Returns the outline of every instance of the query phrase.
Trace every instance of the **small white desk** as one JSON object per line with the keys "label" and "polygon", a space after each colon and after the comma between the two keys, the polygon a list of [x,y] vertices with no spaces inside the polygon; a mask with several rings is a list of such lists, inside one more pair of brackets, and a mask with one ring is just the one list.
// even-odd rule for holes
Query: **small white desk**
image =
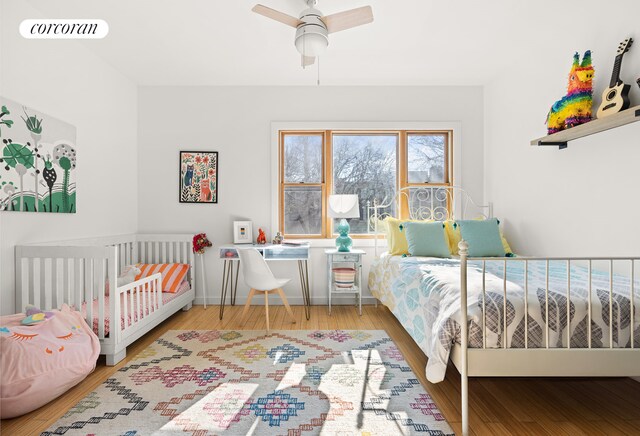
{"label": "small white desk", "polygon": [[[310,320],[310,298],[308,266],[308,262],[310,255],[310,244],[292,246],[280,244],[231,244],[220,246],[219,251],[219,257],[224,260],[220,310],[219,319],[223,318],[225,304],[227,292],[231,288],[230,296],[231,306],[235,305],[239,272],[240,261],[237,250],[239,248],[255,248],[261,253],[266,261],[297,261],[304,304],[306,319]],[[235,275],[234,280],[234,272],[233,263],[236,262]]]}
{"label": "small white desk", "polygon": [[[357,301],[360,317],[362,314],[362,257],[365,253],[363,250],[353,249],[349,252],[340,252],[336,249],[324,250],[327,257],[328,283],[328,297],[329,315],[331,315],[332,294],[356,294]],[[349,288],[340,288],[335,285],[333,270],[335,264],[342,264],[344,263],[352,263],[356,271],[354,286]]]}

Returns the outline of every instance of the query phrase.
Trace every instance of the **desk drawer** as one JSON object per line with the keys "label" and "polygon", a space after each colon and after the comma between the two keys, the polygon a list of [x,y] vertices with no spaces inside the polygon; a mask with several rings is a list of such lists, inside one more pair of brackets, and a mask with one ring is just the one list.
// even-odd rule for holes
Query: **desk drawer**
{"label": "desk drawer", "polygon": [[333,262],[358,262],[359,260],[359,255],[357,254],[350,254],[347,253],[343,254],[332,254]]}

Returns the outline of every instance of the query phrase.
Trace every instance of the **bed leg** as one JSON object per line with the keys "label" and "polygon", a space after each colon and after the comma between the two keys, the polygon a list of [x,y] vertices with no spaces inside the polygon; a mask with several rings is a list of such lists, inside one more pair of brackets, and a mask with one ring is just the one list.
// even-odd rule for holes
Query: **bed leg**
{"label": "bed leg", "polygon": [[188,303],[188,304],[183,307],[182,306],[182,311],[187,311],[191,309],[192,307],[192,303]]}
{"label": "bed leg", "polygon": [[461,375],[461,406],[462,436],[469,436],[469,403],[468,380],[468,330],[467,271],[468,243],[464,240],[459,241],[460,267],[460,287],[461,309],[461,350],[462,348],[460,373]]}
{"label": "bed leg", "polygon": [[106,357],[106,365],[109,366],[114,366],[124,359],[126,356],[126,348],[125,348],[120,351],[113,354],[107,354]]}
{"label": "bed leg", "polygon": [[375,307],[377,310],[378,306],[378,300],[379,299],[375,298]]}
{"label": "bed leg", "polygon": [[465,373],[461,378],[461,402],[462,424],[462,436],[469,436],[469,402],[468,381],[468,377]]}

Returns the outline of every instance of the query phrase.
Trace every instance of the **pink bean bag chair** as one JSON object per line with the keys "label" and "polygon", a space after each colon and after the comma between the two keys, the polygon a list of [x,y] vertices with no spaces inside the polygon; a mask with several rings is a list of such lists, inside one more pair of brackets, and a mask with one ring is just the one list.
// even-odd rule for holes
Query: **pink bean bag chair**
{"label": "pink bean bag chair", "polygon": [[100,350],[99,340],[86,323],[80,312],[73,311],[65,304],[61,310],[53,310],[53,316],[34,325],[28,326],[21,324],[26,314],[19,314],[0,317],[0,419],[11,418],[22,415],[38,408],[59,396],[81,381],[94,370]]}

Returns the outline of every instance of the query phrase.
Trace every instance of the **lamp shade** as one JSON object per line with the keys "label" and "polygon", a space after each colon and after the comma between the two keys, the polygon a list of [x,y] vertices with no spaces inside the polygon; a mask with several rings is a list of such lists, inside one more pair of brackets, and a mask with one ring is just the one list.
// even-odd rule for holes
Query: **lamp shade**
{"label": "lamp shade", "polygon": [[329,205],[328,216],[332,218],[360,218],[359,201],[358,195],[330,195],[329,200]]}
{"label": "lamp shade", "polygon": [[308,33],[297,39],[295,43],[296,48],[299,53],[307,56],[314,57],[322,55],[326,51],[327,47],[327,39],[321,35]]}

